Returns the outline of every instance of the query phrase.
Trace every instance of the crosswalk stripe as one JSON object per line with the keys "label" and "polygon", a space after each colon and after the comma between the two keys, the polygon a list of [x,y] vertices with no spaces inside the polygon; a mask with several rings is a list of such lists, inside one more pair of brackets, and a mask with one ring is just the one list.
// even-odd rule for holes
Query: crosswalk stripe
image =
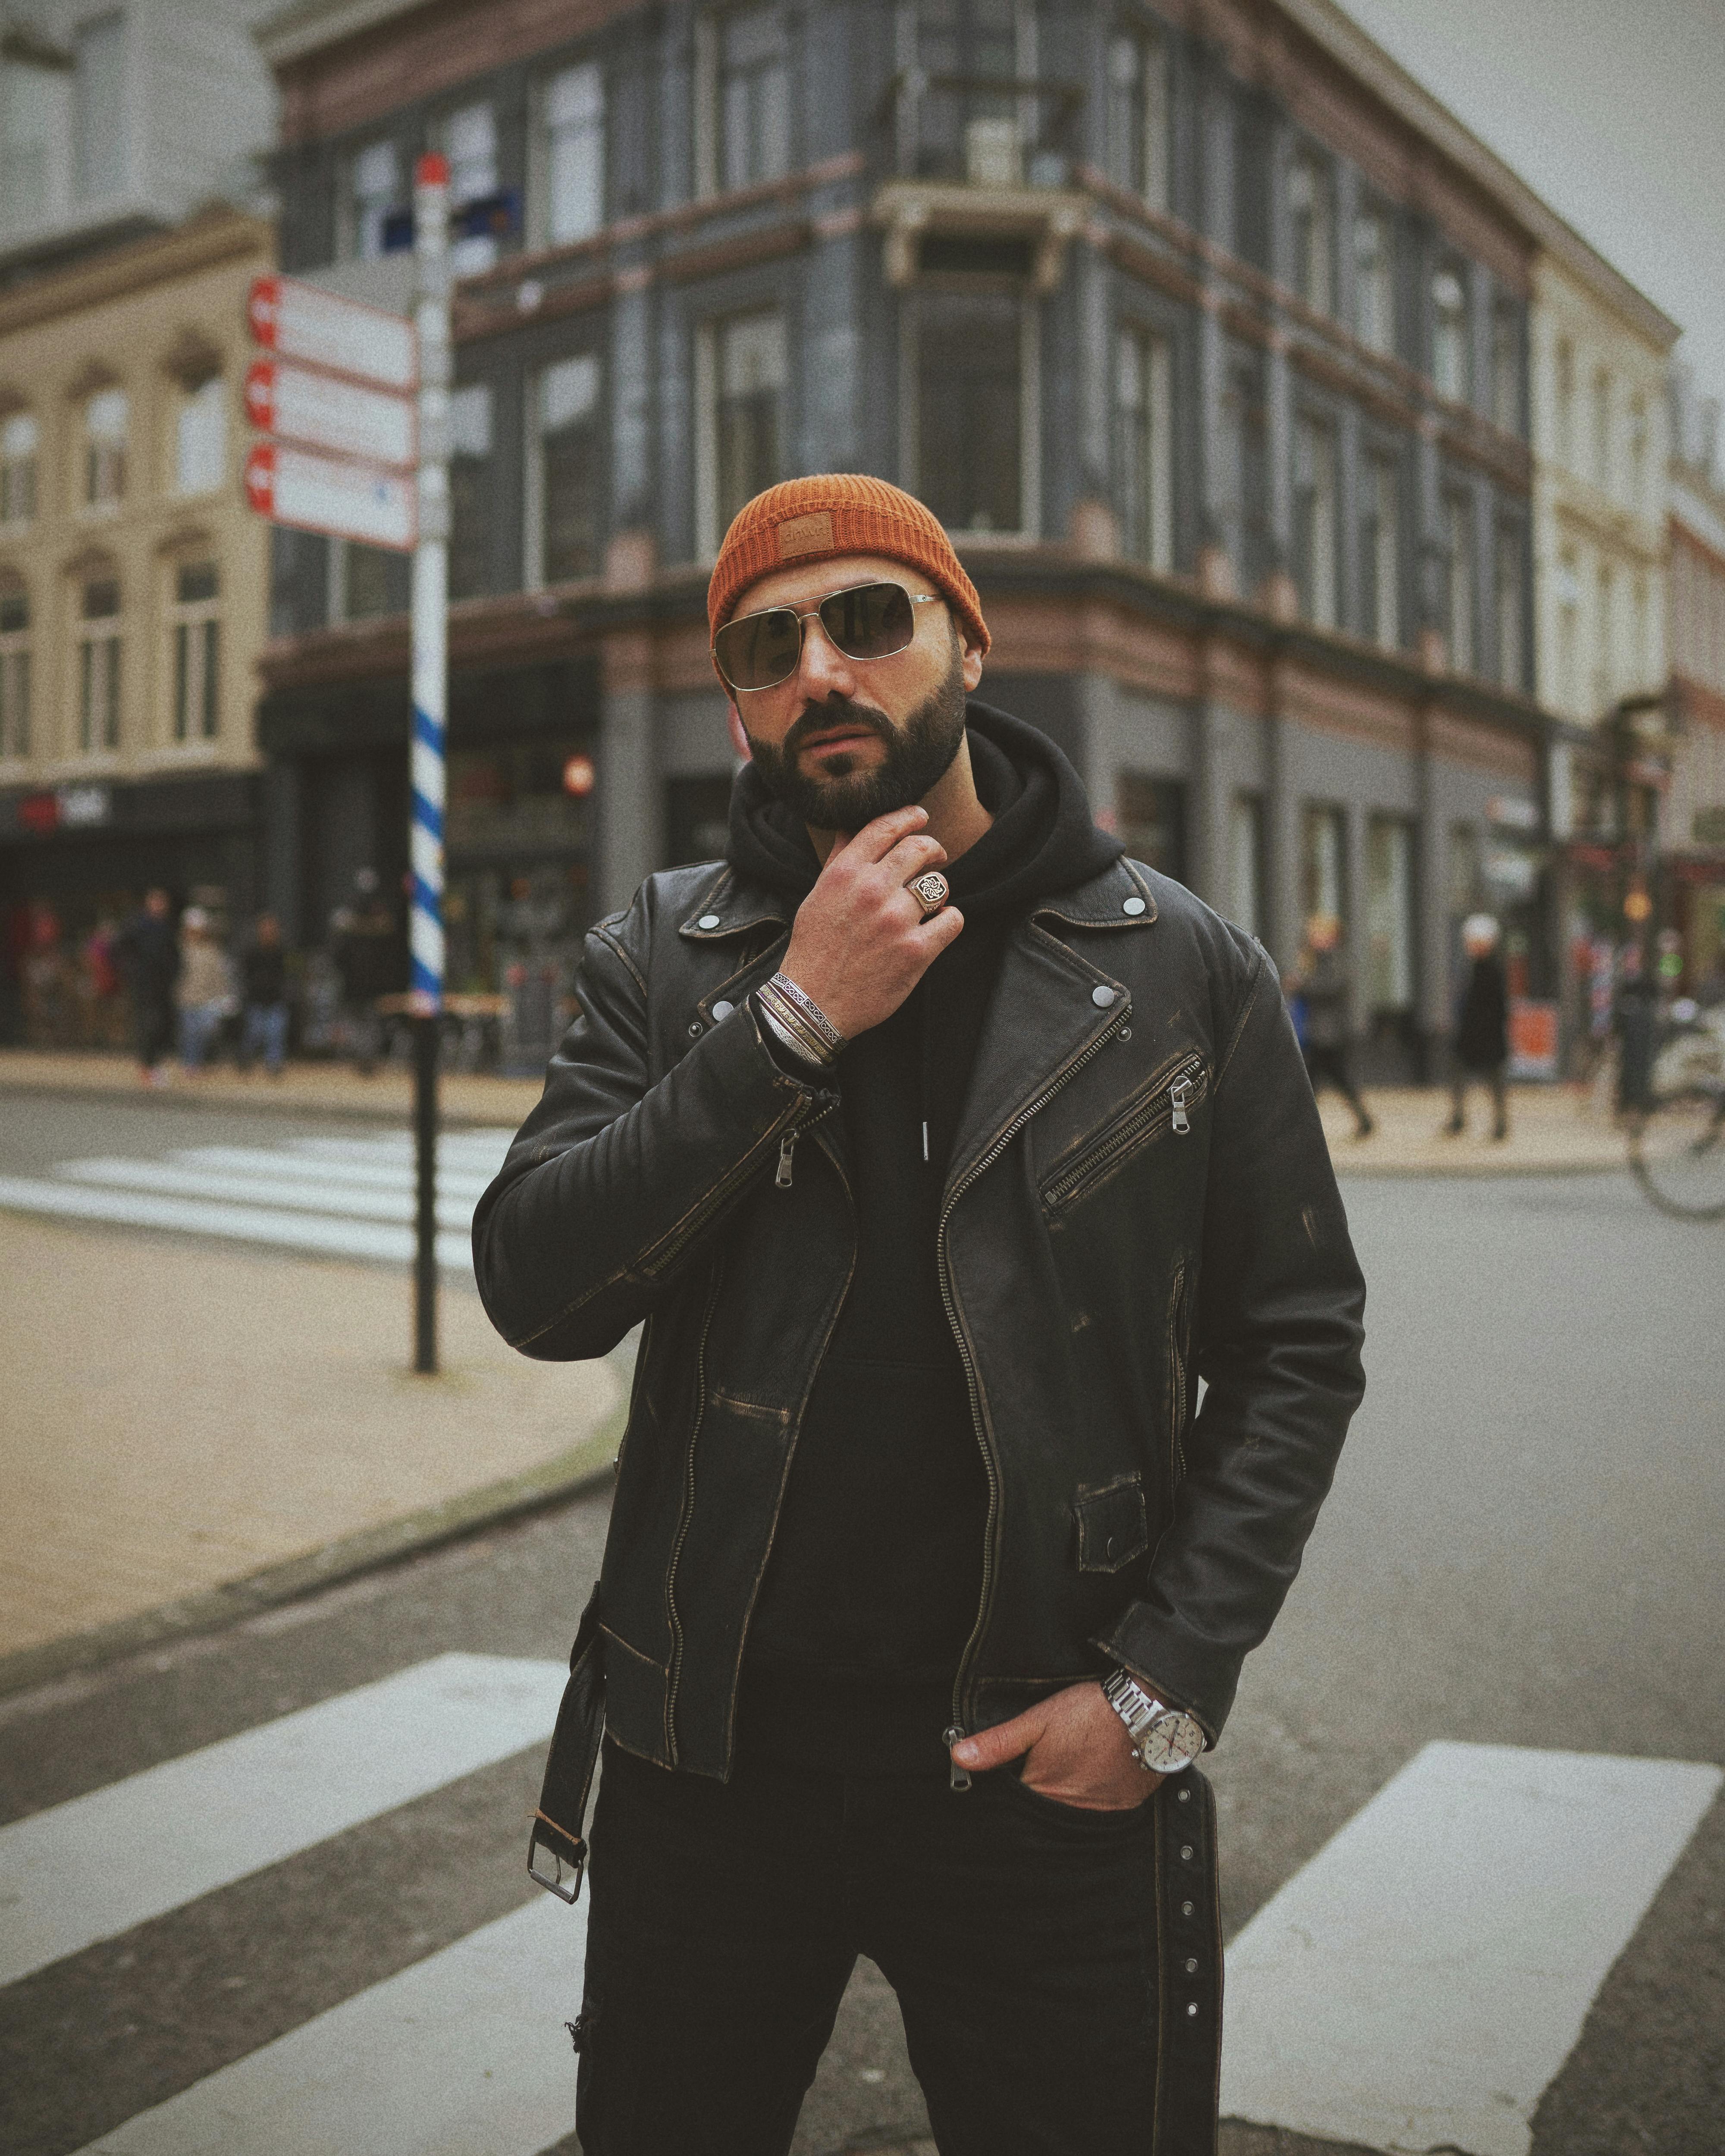
{"label": "crosswalk stripe", "polygon": [[80,2156],[535,2156],[572,2129],[576,2065],[560,2023],[573,2018],[580,1997],[588,1899],[570,1908],[542,1893],[527,1905],[305,2024],[90,2143]]}
{"label": "crosswalk stripe", "polygon": [[[413,1234],[409,1227],[286,1209],[177,1198],[146,1192],[105,1189],[69,1181],[0,1177],[0,1209],[116,1224],[155,1228],[337,1255],[407,1264],[413,1256]],[[466,1233],[443,1232],[436,1239],[439,1267],[459,1271],[471,1264],[470,1239]]]}
{"label": "crosswalk stripe", "polygon": [[[210,1145],[184,1148],[167,1156],[172,1161],[200,1169],[296,1181],[320,1188],[376,1188],[391,1190],[413,1188],[414,1172],[411,1157],[332,1162],[291,1150]],[[440,1158],[438,1166],[438,1185],[440,1194],[479,1197],[492,1179],[489,1170],[452,1167]]]}
{"label": "crosswalk stripe", "polygon": [[449,1653],[0,1828],[0,1904],[7,1912],[0,1943],[0,1984],[12,1981],[257,1871],[537,1742],[552,1731],[566,1666],[557,1662]]}
{"label": "crosswalk stripe", "polygon": [[[405,1179],[398,1188],[298,1181],[288,1177],[208,1170],[166,1162],[116,1158],[94,1158],[64,1163],[58,1175],[83,1184],[325,1213],[333,1217],[385,1220],[408,1225],[414,1219],[414,1193]],[[453,1230],[470,1229],[475,1201],[449,1195],[440,1183],[437,1213],[439,1225]]]}
{"label": "crosswalk stripe", "polygon": [[1574,2045],[1594,1996],[1725,1779],[1712,1765],[1444,1743],[1428,1745],[1251,1919],[1228,1952],[1222,2115],[1378,2149],[1454,2148],[1471,2156],[1527,2156],[1534,2107]]}

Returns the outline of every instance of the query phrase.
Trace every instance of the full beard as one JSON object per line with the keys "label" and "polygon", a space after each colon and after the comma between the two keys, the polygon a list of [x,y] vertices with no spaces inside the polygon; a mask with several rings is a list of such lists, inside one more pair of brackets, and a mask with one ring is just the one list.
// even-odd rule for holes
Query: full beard
{"label": "full beard", "polygon": [[[898,726],[875,708],[837,696],[803,712],[776,747],[749,737],[752,761],[768,789],[813,829],[853,834],[876,818],[922,801],[950,768],[964,737],[965,705],[962,652],[955,645],[951,668],[941,685]],[[805,773],[798,762],[798,750],[809,737],[841,722],[866,730],[880,741],[886,753],[877,764],[863,768],[843,753],[827,757],[819,777]]]}

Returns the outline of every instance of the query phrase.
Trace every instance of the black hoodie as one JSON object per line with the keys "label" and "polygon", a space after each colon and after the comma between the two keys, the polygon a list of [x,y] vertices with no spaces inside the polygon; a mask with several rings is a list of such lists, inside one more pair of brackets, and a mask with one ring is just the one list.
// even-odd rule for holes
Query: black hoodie
{"label": "black hoodie", "polygon": [[[994,819],[988,833],[945,870],[966,925],[896,1014],[848,1045],[837,1070],[857,1220],[857,1255],[851,1283],[806,1409],[743,1665],[740,1731],[742,1753],[857,1774],[943,1770],[953,1678],[978,1610],[988,1490],[963,1366],[940,1293],[935,1249],[942,1188],[1006,935],[1037,901],[1100,874],[1122,850],[1095,826],[1078,773],[1052,742],[1026,724],[972,701],[966,720],[978,795]],[[740,873],[800,901],[820,871],[806,828],[746,766],[733,790],[728,858]]]}

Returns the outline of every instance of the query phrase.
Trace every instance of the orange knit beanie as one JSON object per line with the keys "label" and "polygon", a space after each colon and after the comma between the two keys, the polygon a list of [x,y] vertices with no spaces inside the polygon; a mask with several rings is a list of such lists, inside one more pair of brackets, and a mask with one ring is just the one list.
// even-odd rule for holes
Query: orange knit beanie
{"label": "orange knit beanie", "polygon": [[870,476],[827,473],[796,479],[768,488],[746,504],[729,526],[712,572],[707,598],[711,634],[729,620],[738,597],[753,581],[785,567],[860,553],[882,555],[921,570],[947,598],[985,654],[991,642],[974,589],[939,521],[922,503],[893,485]]}

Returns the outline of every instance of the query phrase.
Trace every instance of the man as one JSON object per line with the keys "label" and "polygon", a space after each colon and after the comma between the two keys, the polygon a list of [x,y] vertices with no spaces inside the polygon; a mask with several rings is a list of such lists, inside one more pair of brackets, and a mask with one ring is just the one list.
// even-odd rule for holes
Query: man
{"label": "man", "polygon": [[599,1355],[645,1320],[602,1578],[582,1623],[529,1860],[549,1880],[577,1866],[602,1702],[607,1738],[596,1819],[577,2107],[586,2156],[782,2156],[860,1952],[894,1984],[942,2156],[1176,2156],[1214,2148],[1221,1974],[1210,1793],[1189,1762],[1222,1728],[1244,1654],[1264,1635],[1292,1578],[1359,1392],[1362,1285],[1297,1049],[1262,951],[1096,829],[1073,767],[1034,729],[973,701],[989,640],[976,593],[932,515],[881,481],[833,475],[768,490],[730,527],[708,590],[715,660],[749,762],[735,786],[727,861],[659,875],[588,937],[576,1022],[475,1222],[477,1276],[493,1322],[524,1353],[557,1359]]}
{"label": "man", "polygon": [[1464,921],[1461,937],[1469,968],[1457,1001],[1453,1042],[1452,1106],[1444,1136],[1463,1136],[1466,1128],[1466,1096],[1469,1079],[1486,1085],[1492,1101],[1494,1142],[1506,1141],[1508,1132],[1506,1074],[1508,1055],[1508,997],[1505,970],[1499,953],[1500,925],[1494,916],[1478,912]]}
{"label": "man", "polygon": [[382,891],[381,880],[376,870],[364,866],[354,875],[354,903],[337,909],[331,920],[333,962],[341,983],[344,1032],[357,1075],[370,1076],[375,1070],[382,1040],[382,1022],[377,1009],[378,999],[399,986],[400,956],[396,922]]}
{"label": "man", "polygon": [[1376,1127],[1353,1081],[1351,1065],[1348,1009],[1352,987],[1351,972],[1341,951],[1343,925],[1334,914],[1317,913],[1307,921],[1304,949],[1287,987],[1304,1004],[1302,1047],[1307,1074],[1315,1096],[1327,1082],[1338,1091],[1354,1114],[1357,1138],[1367,1139]]}
{"label": "man", "polygon": [[116,955],[130,989],[141,1081],[148,1086],[163,1082],[165,1063],[173,1043],[176,1026],[175,991],[181,963],[179,941],[173,923],[171,898],[166,890],[157,887],[147,891],[142,909],[126,923],[116,940]]}
{"label": "man", "polygon": [[286,957],[277,916],[266,911],[257,918],[253,939],[241,955],[244,1015],[239,1067],[248,1072],[255,1056],[261,1054],[268,1075],[278,1079],[283,1075],[290,1014],[287,994]]}

